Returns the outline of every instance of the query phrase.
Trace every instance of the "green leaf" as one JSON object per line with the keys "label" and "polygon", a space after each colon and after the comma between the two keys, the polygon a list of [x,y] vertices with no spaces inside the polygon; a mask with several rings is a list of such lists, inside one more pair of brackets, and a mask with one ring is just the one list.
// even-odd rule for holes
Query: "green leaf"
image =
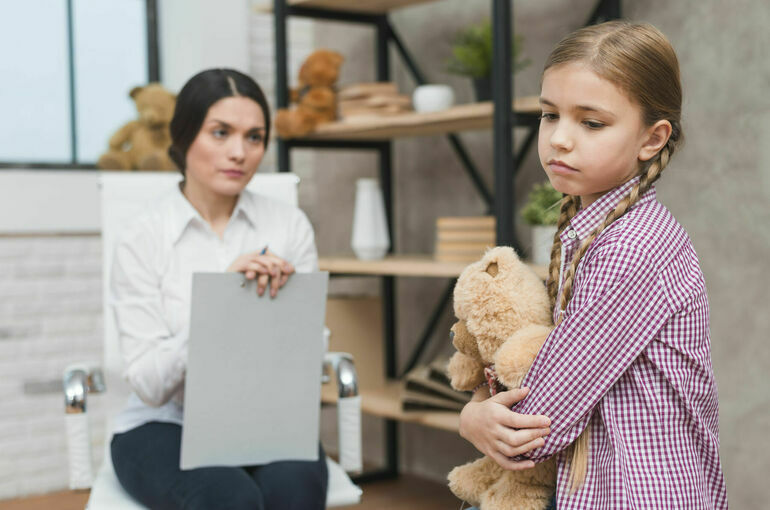
{"label": "green leaf", "polygon": [[521,212],[523,218],[528,224],[535,225],[557,225],[560,212],[559,204],[563,195],[552,187],[551,183],[547,181],[543,183],[534,185],[528,196],[528,201]]}
{"label": "green leaf", "polygon": [[[478,24],[470,26],[456,35],[452,44],[451,56],[446,63],[446,70],[453,74],[469,76],[475,78],[491,77],[493,54],[493,29],[490,21],[486,20]],[[523,47],[523,37],[517,34],[512,41],[512,68],[514,73],[526,67],[531,63],[531,59],[521,59],[520,54]]]}

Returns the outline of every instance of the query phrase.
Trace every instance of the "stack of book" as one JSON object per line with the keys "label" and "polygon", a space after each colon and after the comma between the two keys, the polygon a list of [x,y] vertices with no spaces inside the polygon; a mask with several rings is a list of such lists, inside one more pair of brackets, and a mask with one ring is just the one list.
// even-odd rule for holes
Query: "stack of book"
{"label": "stack of book", "polygon": [[494,216],[481,216],[479,217],[441,217],[437,219],[437,227],[436,246],[434,256],[437,261],[448,262],[474,262],[480,258],[488,248],[495,246],[496,236],[496,224]]}
{"label": "stack of book", "polygon": [[440,358],[425,366],[418,366],[406,375],[404,389],[402,395],[402,410],[407,411],[460,411],[472,396],[470,392],[460,392],[453,389],[446,373],[448,358]]}
{"label": "stack of book", "polygon": [[364,118],[390,116],[412,111],[410,96],[399,94],[396,84],[391,82],[381,82],[379,83],[365,83],[350,85],[343,88],[338,92],[338,117],[344,121],[349,121]]}

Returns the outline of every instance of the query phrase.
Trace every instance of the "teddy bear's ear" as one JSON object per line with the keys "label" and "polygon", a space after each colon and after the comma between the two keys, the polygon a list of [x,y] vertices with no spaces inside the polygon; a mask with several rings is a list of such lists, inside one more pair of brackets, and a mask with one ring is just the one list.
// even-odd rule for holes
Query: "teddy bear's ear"
{"label": "teddy bear's ear", "polygon": [[138,86],[133,88],[132,88],[130,92],[129,91],[129,96],[134,99],[135,99],[137,94],[142,91],[144,87]]}
{"label": "teddy bear's ear", "polygon": [[497,262],[492,262],[486,267],[486,272],[492,276],[493,278],[496,277],[499,271],[498,264]]}

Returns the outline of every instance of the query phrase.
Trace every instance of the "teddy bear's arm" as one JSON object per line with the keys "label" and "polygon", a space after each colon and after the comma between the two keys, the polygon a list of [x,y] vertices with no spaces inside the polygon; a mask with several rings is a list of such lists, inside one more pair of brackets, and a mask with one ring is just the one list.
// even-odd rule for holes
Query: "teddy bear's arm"
{"label": "teddy bear's arm", "polygon": [[450,360],[447,371],[453,388],[459,391],[473,391],[477,386],[485,381],[484,372],[484,367],[482,363],[460,352],[455,352]]}
{"label": "teddy bear's arm", "polygon": [[133,133],[140,125],[139,121],[134,120],[127,123],[123,126],[110,138],[109,143],[110,148],[114,150],[122,150],[125,143],[129,141]]}
{"label": "teddy bear's arm", "polygon": [[519,330],[502,345],[495,355],[495,369],[498,378],[507,388],[518,388],[528,371],[543,344],[553,328],[539,325],[532,325]]}

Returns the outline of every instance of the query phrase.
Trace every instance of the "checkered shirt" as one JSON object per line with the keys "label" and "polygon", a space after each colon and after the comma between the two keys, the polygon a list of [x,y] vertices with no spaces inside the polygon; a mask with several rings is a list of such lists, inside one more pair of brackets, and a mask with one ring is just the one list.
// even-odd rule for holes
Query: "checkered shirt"
{"label": "checkered shirt", "polygon": [[[512,408],[522,414],[543,414],[551,418],[551,431],[543,446],[519,457],[539,461],[558,455],[557,509],[727,509],[727,495],[719,455],[717,390],[710,355],[709,309],[704,278],[688,235],[656,197],[655,188],[648,190],[628,213],[608,227],[593,241],[576,271],[572,298],[565,312],[554,311],[554,320],[564,312],[563,322],[550,334],[522,384],[532,389],[526,399]],[[579,246],[638,181],[638,176],[578,212],[562,234],[562,278]],[[583,488],[570,497],[567,447],[588,427],[590,438],[588,470]]]}

